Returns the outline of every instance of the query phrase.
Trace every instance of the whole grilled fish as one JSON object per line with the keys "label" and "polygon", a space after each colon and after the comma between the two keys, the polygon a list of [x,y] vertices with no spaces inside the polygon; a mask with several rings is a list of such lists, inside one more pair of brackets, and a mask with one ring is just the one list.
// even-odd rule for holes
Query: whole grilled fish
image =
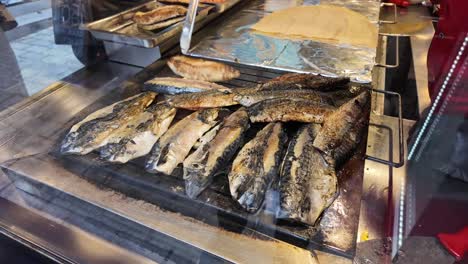
{"label": "whole grilled fish", "polygon": [[166,6],[160,6],[153,10],[147,12],[143,12],[139,11],[135,13],[133,17],[133,21],[139,25],[149,25],[164,21],[173,18],[186,15],[187,8],[177,5],[168,5]]}
{"label": "whole grilled fish", "polygon": [[313,141],[320,128],[320,124],[305,124],[299,130],[290,143],[284,159],[280,175],[280,208],[277,214],[277,218],[282,219],[286,219],[295,222],[301,222],[310,225],[316,224],[317,220],[324,210],[332,203],[336,196],[337,190],[337,179],[334,168],[326,162],[322,155],[313,145]]}
{"label": "whole grilled fish", "polygon": [[277,121],[286,122],[290,121],[303,122],[323,123],[326,117],[336,109],[330,105],[317,103],[302,99],[290,99],[280,98],[278,99],[274,99],[262,101],[248,108],[248,110],[250,121],[254,123],[259,122],[273,122]]}
{"label": "whole grilled fish", "polygon": [[150,90],[159,93],[168,94],[172,94],[189,93],[206,91],[215,90],[223,92],[231,92],[231,89],[224,86],[213,83],[203,81],[195,80],[191,80],[179,78],[163,77],[158,77],[145,82],[144,87],[146,90]]}
{"label": "whole grilled fish", "polygon": [[207,109],[193,113],[181,120],[169,129],[157,142],[152,149],[146,164],[146,170],[153,173],[159,172],[170,175],[177,166],[185,159],[192,147],[203,134],[219,122],[221,112],[225,110],[219,109]]}
{"label": "whole grilled fish", "polygon": [[153,24],[143,25],[145,24],[137,24],[137,27],[144,30],[152,31],[160,29],[165,28],[172,25],[182,21],[186,18],[184,16],[180,16],[180,17],[171,18],[163,21],[157,22]]}
{"label": "whole grilled fish", "polygon": [[272,90],[274,91],[267,90],[259,91],[255,89],[240,89],[234,93],[237,95],[233,99],[243,106],[251,106],[257,103],[265,100],[274,99],[284,98],[291,99],[306,99],[313,103],[329,104],[332,105],[333,103],[332,99],[329,95],[310,90]]}
{"label": "whole grilled fish", "polygon": [[340,77],[334,78],[318,75],[295,73],[289,73],[273,79],[265,83],[261,84],[256,88],[259,90],[288,90],[305,89],[309,89],[317,91],[332,91],[342,89],[349,83],[350,79],[345,77]]}
{"label": "whole grilled fish", "polygon": [[184,94],[179,94],[172,97],[167,100],[168,104],[174,107],[179,108],[191,110],[195,110],[207,108],[213,108],[229,106],[236,105],[239,103],[234,100],[235,93],[231,93],[216,91],[207,91],[203,92]]}
{"label": "whole grilled fish", "polygon": [[370,96],[370,92],[364,92],[353,99],[339,107],[336,111],[329,115],[325,121],[313,144],[316,148],[320,150],[330,157],[335,160],[340,160],[356,146],[361,137],[360,133],[365,125],[365,120],[369,110]]}
{"label": "whole grilled fish", "polygon": [[83,120],[72,127],[62,142],[61,147],[61,152],[65,154],[86,154],[106,144],[119,139],[116,137],[112,138],[112,134],[118,129],[123,126],[138,114],[142,113],[147,106],[154,100],[157,94],[152,92],[145,92],[123,100],[101,109],[89,115]]}
{"label": "whole grilled fish", "polygon": [[167,61],[167,64],[174,73],[185,78],[206,81],[216,82],[230,80],[236,78],[240,76],[240,72],[232,67],[222,63],[196,58],[178,55],[179,56],[174,56]]}
{"label": "whole grilled fish", "polygon": [[211,140],[203,144],[184,161],[184,169],[185,189],[188,196],[192,198],[197,196],[211,183],[215,173],[229,161],[237,150],[242,145],[245,131],[249,128],[248,116],[246,110],[242,108],[232,114],[224,120],[222,125],[215,137]]}
{"label": "whole grilled fish", "polygon": [[176,109],[170,107],[164,104],[154,104],[141,113],[122,128],[114,133],[119,135],[121,139],[117,142],[108,144],[101,148],[100,151],[101,158],[111,162],[121,163],[125,163],[131,160],[148,154],[153,146],[162,134],[166,132],[176,113]]}
{"label": "whole grilled fish", "polygon": [[231,195],[244,209],[250,212],[255,212],[261,207],[267,190],[278,176],[279,165],[281,161],[283,146],[286,142],[286,134],[284,133],[282,123],[270,123],[263,128],[259,133],[242,148],[233,162],[231,171],[228,176]]}

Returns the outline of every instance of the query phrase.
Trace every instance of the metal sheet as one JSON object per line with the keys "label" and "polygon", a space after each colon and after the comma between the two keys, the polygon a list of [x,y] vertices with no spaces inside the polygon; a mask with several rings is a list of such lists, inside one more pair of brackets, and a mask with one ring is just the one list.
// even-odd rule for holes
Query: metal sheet
{"label": "metal sheet", "polygon": [[252,1],[239,12],[214,27],[205,29],[200,33],[205,37],[189,51],[189,55],[226,61],[237,62],[242,64],[300,72],[308,72],[330,76],[347,76],[358,82],[371,82],[372,78],[371,73],[375,58],[376,48],[368,48],[349,45],[324,43],[310,40],[291,40],[255,34],[250,30],[250,26],[257,22],[264,16],[273,11],[289,7],[303,5],[330,4],[343,6],[367,16],[377,27],[380,5],[379,1],[369,0],[357,0],[349,1],[327,0],[292,1],[288,0],[258,0]]}

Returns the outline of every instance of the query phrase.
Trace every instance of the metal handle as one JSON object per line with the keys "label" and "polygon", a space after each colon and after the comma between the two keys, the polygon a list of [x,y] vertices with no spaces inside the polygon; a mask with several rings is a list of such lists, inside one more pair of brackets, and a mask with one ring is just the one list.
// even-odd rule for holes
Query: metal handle
{"label": "metal handle", "polygon": [[195,22],[199,1],[200,0],[191,0],[188,7],[188,10],[184,23],[181,36],[180,41],[181,52],[184,54],[187,54],[190,48],[190,46],[191,38]]}
{"label": "metal handle", "polygon": [[396,37],[395,58],[395,64],[389,64],[376,62],[375,66],[389,68],[395,68],[399,66],[399,36],[397,35],[387,34],[383,33],[379,33],[380,36],[387,36],[385,37],[391,36]]}
{"label": "metal handle", "polygon": [[[366,159],[381,163],[397,168],[402,167],[404,164],[404,156],[403,133],[403,128],[402,107],[401,96],[399,93],[388,91],[376,89],[370,89],[374,92],[381,93],[386,95],[397,96],[398,98],[398,132],[399,140],[398,138],[399,146],[399,161],[396,163],[390,160],[386,160],[379,158],[366,155]],[[393,148],[393,140],[391,140],[390,143],[389,149],[392,150]],[[393,139],[393,134],[391,136]],[[393,156],[393,151],[392,154]]]}
{"label": "metal handle", "polygon": [[397,6],[393,3],[381,3],[380,7],[388,6],[392,6],[394,9],[394,19],[392,20],[379,20],[379,24],[393,24],[397,23]]}

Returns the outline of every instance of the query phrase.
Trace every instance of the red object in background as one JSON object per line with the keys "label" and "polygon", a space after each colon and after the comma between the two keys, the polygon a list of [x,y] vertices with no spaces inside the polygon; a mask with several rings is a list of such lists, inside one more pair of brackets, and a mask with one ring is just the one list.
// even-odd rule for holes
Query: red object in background
{"label": "red object in background", "polygon": [[403,7],[408,7],[410,4],[410,2],[405,0],[388,0],[387,2],[393,3],[398,6]]}
{"label": "red object in background", "polygon": [[437,235],[440,241],[444,246],[457,260],[461,260],[466,253],[468,253],[468,227],[464,227],[461,231],[453,234],[441,233]]}
{"label": "red object in background", "polygon": [[[440,4],[439,16],[439,20],[429,49],[427,61],[428,71],[429,93],[433,102],[444,82],[447,75],[460,49],[462,43],[468,31],[468,21],[466,14],[468,7],[468,1],[464,0],[433,0],[433,4]],[[465,51],[459,58],[458,66],[454,70],[447,86],[448,88],[458,76],[460,82],[459,86],[452,97],[447,109],[448,113],[464,114],[468,113],[468,70],[462,66],[467,56],[468,50],[467,46]]]}

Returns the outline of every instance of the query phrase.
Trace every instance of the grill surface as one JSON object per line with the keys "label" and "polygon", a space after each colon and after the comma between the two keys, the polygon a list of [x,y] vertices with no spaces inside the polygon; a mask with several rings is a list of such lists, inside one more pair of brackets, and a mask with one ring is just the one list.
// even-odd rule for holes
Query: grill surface
{"label": "grill surface", "polygon": [[[131,197],[148,201],[166,210],[177,212],[215,226],[231,231],[261,239],[268,237],[273,237],[303,248],[318,249],[351,258],[355,252],[355,245],[358,225],[367,134],[367,129],[363,134],[363,139],[353,155],[337,172],[339,187],[339,195],[330,207],[325,211],[319,224],[315,227],[303,226],[277,222],[271,208],[265,208],[254,214],[250,214],[242,210],[230,196],[226,173],[220,173],[206,191],[201,194],[197,199],[191,199],[185,195],[181,166],[171,176],[147,173],[144,168],[145,157],[130,162],[126,164],[110,164],[100,160],[97,153],[93,153],[83,156],[63,156],[58,151],[60,142],[51,154],[67,169],[102,188],[110,188]],[[253,86],[278,76],[287,72],[270,69],[264,69],[234,64],[230,64],[242,72],[240,77],[222,84],[232,88]],[[119,100],[115,95],[109,94],[81,112],[69,125],[76,123],[92,112],[99,108]],[[171,70],[162,64],[142,79],[174,76]],[[267,204],[275,203],[278,193],[275,186],[267,194]],[[253,124],[247,134],[246,141],[253,137],[264,124]],[[294,123],[287,123],[287,131],[290,138],[299,126]],[[183,118],[190,111],[178,111],[177,119]],[[132,93],[139,91],[135,89]]]}

